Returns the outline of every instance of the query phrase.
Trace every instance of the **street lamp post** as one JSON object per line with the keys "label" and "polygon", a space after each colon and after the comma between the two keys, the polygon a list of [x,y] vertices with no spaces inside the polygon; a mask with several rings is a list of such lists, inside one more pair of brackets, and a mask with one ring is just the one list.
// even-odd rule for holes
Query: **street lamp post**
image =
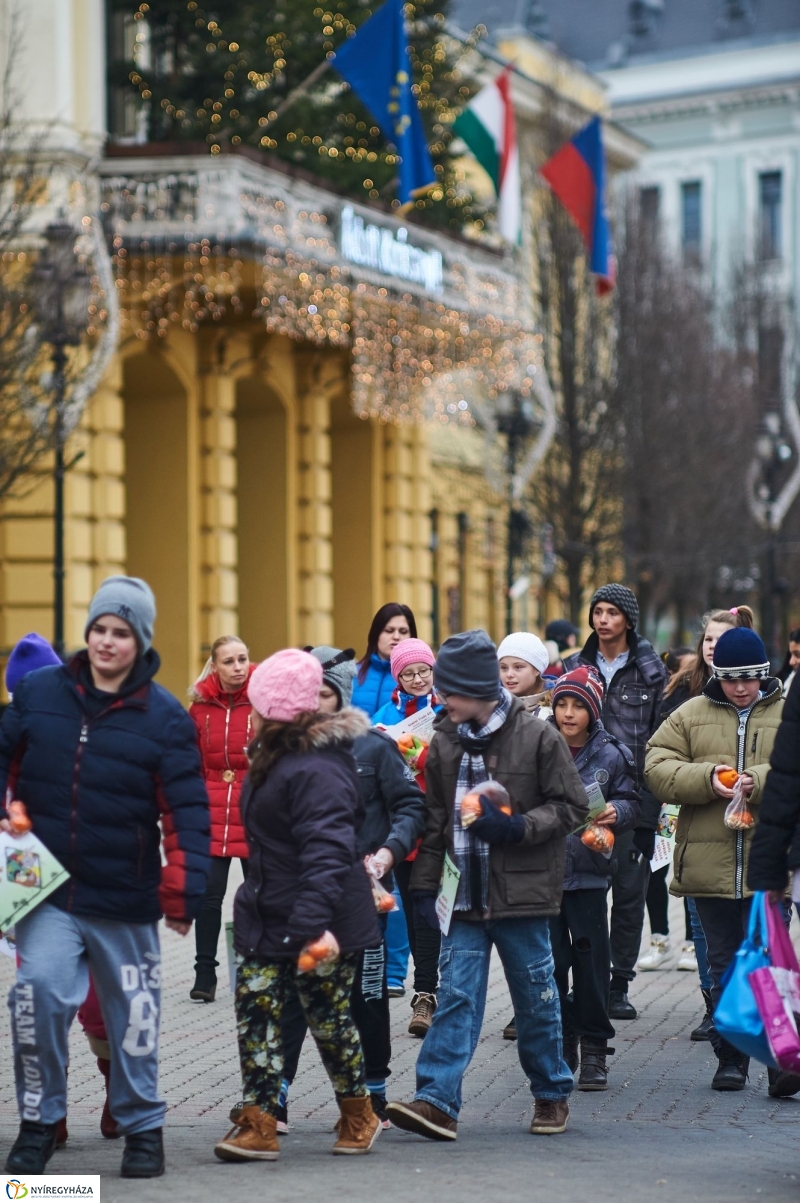
{"label": "street lamp post", "polygon": [[74,255],[76,232],[67,222],[57,221],[49,224],[43,232],[45,247],[41,253],[36,268],[38,298],[37,305],[42,341],[51,346],[54,448],[54,551],[53,562],[54,598],[53,647],[62,659],[66,653],[65,630],[65,523],[64,492],[66,472],[82,457],[80,452],[69,463],[65,463],[65,449],[68,432],[66,421],[67,371],[67,347],[79,345],[87,319],[90,285],[88,274]]}
{"label": "street lamp post", "polygon": [[536,426],[533,406],[530,400],[515,393],[507,392],[497,398],[497,429],[507,438],[506,463],[507,497],[508,501],[506,561],[506,597],[505,616],[506,633],[510,635],[513,625],[513,593],[515,561],[526,531],[530,530],[530,523],[525,512],[516,506],[515,486],[519,456],[525,440],[529,438]]}

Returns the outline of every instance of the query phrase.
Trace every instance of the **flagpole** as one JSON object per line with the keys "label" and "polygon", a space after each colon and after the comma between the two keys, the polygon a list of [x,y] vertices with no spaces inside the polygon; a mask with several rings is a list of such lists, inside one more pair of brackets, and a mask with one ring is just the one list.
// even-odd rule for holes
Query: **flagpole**
{"label": "flagpole", "polygon": [[272,116],[268,119],[275,122],[294,102],[299,96],[307,92],[332,64],[333,60],[326,57],[318,64],[310,74],[287,94],[277,107],[272,112]]}

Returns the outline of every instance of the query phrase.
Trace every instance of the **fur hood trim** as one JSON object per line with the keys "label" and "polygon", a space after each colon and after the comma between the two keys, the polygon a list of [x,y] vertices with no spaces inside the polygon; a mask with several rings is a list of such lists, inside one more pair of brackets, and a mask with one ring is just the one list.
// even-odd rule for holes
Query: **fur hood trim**
{"label": "fur hood trim", "polygon": [[316,721],[306,730],[307,748],[302,750],[317,750],[344,743],[351,743],[371,729],[371,723],[364,712],[354,707],[347,707],[334,714],[318,714]]}

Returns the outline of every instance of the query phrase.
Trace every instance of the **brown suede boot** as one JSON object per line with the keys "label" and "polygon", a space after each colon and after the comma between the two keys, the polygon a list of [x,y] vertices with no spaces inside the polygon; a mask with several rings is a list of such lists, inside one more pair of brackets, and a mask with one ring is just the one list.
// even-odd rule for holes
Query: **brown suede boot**
{"label": "brown suede boot", "polygon": [[105,1081],[105,1100],[100,1123],[101,1134],[107,1139],[117,1139],[120,1135],[117,1123],[111,1114],[108,1095],[110,1072],[110,1061],[105,1058],[97,1057],[97,1065]]}
{"label": "brown suede boot", "polygon": [[369,1152],[381,1131],[381,1121],[375,1113],[369,1095],[339,1099],[340,1117],[338,1128],[338,1138],[332,1150],[333,1154],[365,1154]]}
{"label": "brown suede boot", "polygon": [[279,1156],[280,1148],[277,1138],[277,1118],[263,1111],[258,1105],[250,1105],[241,1110],[238,1121],[225,1137],[214,1148],[215,1155],[222,1161],[276,1160]]}

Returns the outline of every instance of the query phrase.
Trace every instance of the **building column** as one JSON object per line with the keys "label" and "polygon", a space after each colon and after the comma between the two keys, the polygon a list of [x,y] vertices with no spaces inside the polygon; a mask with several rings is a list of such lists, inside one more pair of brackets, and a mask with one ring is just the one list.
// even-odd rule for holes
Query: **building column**
{"label": "building column", "polygon": [[[208,654],[213,641],[221,634],[238,634],[237,467],[236,460],[235,381],[216,357],[210,355],[201,367],[200,386],[200,511],[200,631],[201,657]],[[236,359],[237,355],[228,353],[226,359]],[[211,345],[203,349],[212,352]]]}
{"label": "building column", "polygon": [[341,370],[337,360],[318,349],[301,348],[296,352],[297,426],[297,495],[298,640],[301,645],[331,644],[333,639],[332,515],[331,485],[330,392],[340,382]]}
{"label": "building column", "polygon": [[416,617],[420,638],[431,639],[431,609],[430,492],[428,484],[429,461],[425,433],[422,427],[409,424],[383,426],[384,576],[383,584],[384,594],[379,603],[395,601],[410,605]]}

